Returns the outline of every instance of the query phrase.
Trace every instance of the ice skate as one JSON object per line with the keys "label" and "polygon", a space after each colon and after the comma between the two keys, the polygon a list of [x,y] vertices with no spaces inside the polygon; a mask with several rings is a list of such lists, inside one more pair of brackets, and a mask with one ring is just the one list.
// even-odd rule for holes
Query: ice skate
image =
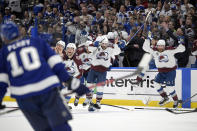
{"label": "ice skate", "polygon": [[90,100],[86,98],[82,105],[85,107],[86,106],[90,103]]}
{"label": "ice skate", "polygon": [[94,103],[90,102],[90,104],[88,108],[88,111],[92,112],[95,111]]}
{"label": "ice skate", "polygon": [[68,106],[69,110],[72,110],[72,107],[70,106]]}
{"label": "ice skate", "polygon": [[75,98],[74,105],[74,106],[78,106],[79,99],[77,98]]}
{"label": "ice skate", "polygon": [[179,105],[179,101],[177,100],[178,101],[174,101],[173,108],[177,108]]}
{"label": "ice skate", "polygon": [[96,102],[98,103],[94,104],[94,107],[97,109],[101,109],[101,107],[100,102]]}
{"label": "ice skate", "polygon": [[159,103],[160,106],[162,106],[168,103],[169,103],[169,98],[167,97],[166,97],[162,98],[162,99]]}

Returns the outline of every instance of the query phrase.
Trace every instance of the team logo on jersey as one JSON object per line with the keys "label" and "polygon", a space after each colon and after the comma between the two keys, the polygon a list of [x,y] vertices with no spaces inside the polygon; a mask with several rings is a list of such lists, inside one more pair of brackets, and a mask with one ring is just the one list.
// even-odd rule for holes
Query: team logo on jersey
{"label": "team logo on jersey", "polygon": [[160,55],[159,58],[159,62],[168,62],[169,60],[167,55],[163,54],[164,55]]}
{"label": "team logo on jersey", "polygon": [[68,66],[66,66],[66,68],[68,72],[71,76],[74,76],[75,72],[74,63],[73,61],[72,64]]}
{"label": "team logo on jersey", "polygon": [[82,60],[83,64],[87,65],[91,65],[91,63],[92,59],[90,58],[86,58]]}
{"label": "team logo on jersey", "polygon": [[109,54],[106,52],[99,52],[99,54],[98,52],[96,56],[98,60],[99,59],[104,59],[106,62],[109,58],[108,59]]}

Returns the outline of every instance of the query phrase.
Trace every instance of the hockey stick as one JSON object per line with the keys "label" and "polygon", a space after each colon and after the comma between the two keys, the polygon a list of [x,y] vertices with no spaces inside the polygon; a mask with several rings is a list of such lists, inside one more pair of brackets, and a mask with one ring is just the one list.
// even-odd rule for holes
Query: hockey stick
{"label": "hockey stick", "polygon": [[179,104],[180,103],[184,104],[190,100],[191,100],[191,98],[195,97],[197,94],[196,92],[195,94],[185,100],[186,101],[179,100]]}
{"label": "hockey stick", "polygon": [[119,106],[107,104],[100,104],[103,105],[114,107],[126,110],[131,110],[131,109]]}
{"label": "hockey stick", "polygon": [[[168,108],[166,109],[169,113],[170,112],[174,114],[183,114],[188,113],[197,112],[197,108],[196,108],[193,110],[191,110],[187,112],[176,112]],[[195,97],[197,94],[196,92],[195,94],[185,100],[186,101],[179,100],[179,103],[184,104],[189,101],[191,100],[191,98]]]}
{"label": "hockey stick", "polygon": [[149,11],[144,22],[144,24],[142,24],[138,30],[136,32],[128,41],[126,44],[127,46],[130,42],[138,33],[144,26],[144,25],[147,21],[151,13],[151,11]]}
{"label": "hockey stick", "polygon": [[[13,107],[14,109],[9,110],[0,112],[0,116],[13,112],[19,110],[19,108],[17,107]],[[11,107],[5,107],[8,108],[13,108]]]}
{"label": "hockey stick", "polygon": [[98,86],[101,86],[105,84],[111,84],[111,83],[120,79],[124,79],[130,77],[138,75],[147,67],[148,67],[149,62],[152,60],[152,55],[148,53],[145,53],[142,58],[141,61],[140,61],[137,69],[134,73],[123,76],[115,79],[107,80],[103,82],[98,83],[95,85],[88,87],[90,89],[94,88]]}
{"label": "hockey stick", "polygon": [[193,110],[174,110],[167,108],[166,107],[166,111],[167,111],[174,114],[181,114],[192,113],[197,112],[197,108],[196,108]]}
{"label": "hockey stick", "polygon": [[127,110],[133,111],[136,110],[157,110],[166,111],[170,112],[174,114],[183,114],[188,113],[197,112],[197,108],[193,109],[195,110],[185,109],[181,109],[171,108],[173,109],[167,108],[162,108],[154,107],[156,108],[152,107],[135,107],[132,109],[120,106],[107,104],[102,104],[100,105],[104,105],[108,106],[122,109]]}
{"label": "hockey stick", "polygon": [[[87,87],[90,89],[96,88],[98,86],[102,86],[106,84],[110,84],[114,82],[115,81],[122,79],[123,79],[134,76],[140,74],[140,72],[144,69],[140,67],[138,67],[138,68],[134,73],[126,75],[125,76],[114,79],[107,80],[103,82],[100,82],[91,86]],[[63,94],[65,96],[70,95],[74,92],[72,90],[71,92]]]}
{"label": "hockey stick", "polygon": [[[142,71],[148,67],[149,63],[152,59],[152,55],[148,53],[145,53],[142,58],[140,62],[139,63],[137,70],[135,71],[131,74],[126,75],[115,79],[106,80],[106,81],[98,83],[94,85],[87,87],[90,89],[92,89],[98,86],[102,86],[106,84],[110,84],[114,82],[115,81],[120,80],[118,79],[123,79],[134,76],[139,75]],[[73,91],[71,91],[71,92],[63,94],[65,96],[69,95],[73,93]]]}

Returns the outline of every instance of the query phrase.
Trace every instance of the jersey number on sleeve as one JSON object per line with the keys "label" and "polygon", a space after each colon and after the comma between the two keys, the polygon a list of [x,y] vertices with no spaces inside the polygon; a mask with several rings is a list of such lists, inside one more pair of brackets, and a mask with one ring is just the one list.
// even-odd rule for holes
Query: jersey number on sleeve
{"label": "jersey number on sleeve", "polygon": [[20,75],[24,73],[24,70],[29,71],[33,71],[31,70],[37,69],[39,68],[41,64],[38,53],[37,49],[33,47],[27,47],[22,49],[21,49],[19,53],[19,57],[20,57],[19,59],[21,59],[22,65],[23,66],[20,66],[18,60],[17,56],[15,51],[10,53],[7,58],[8,62],[9,60],[11,64],[11,73],[13,77],[19,76]]}

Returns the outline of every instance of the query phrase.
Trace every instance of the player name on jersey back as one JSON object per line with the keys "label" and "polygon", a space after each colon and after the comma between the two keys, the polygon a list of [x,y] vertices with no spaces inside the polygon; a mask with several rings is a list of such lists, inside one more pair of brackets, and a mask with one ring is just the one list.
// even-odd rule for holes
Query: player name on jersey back
{"label": "player name on jersey back", "polygon": [[30,40],[28,39],[26,40],[22,40],[10,45],[7,46],[9,47],[7,47],[9,52],[13,50],[17,50],[15,49],[22,47],[29,45],[30,45]]}

